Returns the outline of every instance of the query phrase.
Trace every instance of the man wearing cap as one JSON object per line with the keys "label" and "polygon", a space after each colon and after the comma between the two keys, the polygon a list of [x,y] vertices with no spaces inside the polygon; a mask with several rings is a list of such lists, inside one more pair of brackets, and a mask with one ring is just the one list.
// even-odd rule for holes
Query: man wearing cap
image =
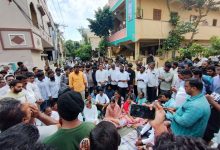
{"label": "man wearing cap", "polygon": [[89,136],[89,135],[91,131],[94,127],[95,126],[93,123],[89,122],[82,122],[78,120],[78,116],[83,110],[84,106],[84,102],[80,94],[73,91],[68,91],[60,96],[57,103],[58,111],[60,118],[61,127],[57,132],[46,139],[45,138],[44,143],[53,147],[57,150],[78,150],[81,140]]}
{"label": "man wearing cap", "polygon": [[87,86],[86,80],[84,76],[84,73],[80,71],[79,70],[79,65],[75,65],[74,68],[74,70],[71,74],[70,72],[69,79],[69,87],[73,90],[80,93],[82,95],[83,101],[85,98],[85,94],[86,84]]}

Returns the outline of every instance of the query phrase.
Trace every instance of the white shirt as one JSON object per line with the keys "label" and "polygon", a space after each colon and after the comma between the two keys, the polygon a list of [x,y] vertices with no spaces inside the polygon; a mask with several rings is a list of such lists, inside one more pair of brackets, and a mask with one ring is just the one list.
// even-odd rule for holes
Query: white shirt
{"label": "white shirt", "polygon": [[83,112],[85,119],[85,121],[90,122],[94,122],[92,123],[96,122],[97,124],[98,118],[98,114],[97,107],[94,105],[93,104],[91,109],[90,109],[85,106]]}
{"label": "white shirt", "polygon": [[118,72],[115,68],[115,70],[111,69],[109,71],[109,75],[111,79],[111,84],[113,85],[117,85],[118,75],[119,70]]}
{"label": "white shirt", "polygon": [[52,111],[51,115],[51,119],[52,118],[58,121],[59,121],[59,117],[60,119],[58,112],[54,111]]}
{"label": "white shirt", "polygon": [[[55,75],[55,80],[58,81],[56,82],[60,84],[61,82],[61,80],[62,74],[59,76]],[[59,85],[59,86],[60,86],[61,85]]]}
{"label": "white shirt", "polygon": [[107,82],[108,80],[108,72],[106,70],[102,70],[101,72],[101,70],[97,70],[96,73],[96,80],[98,84],[98,86],[100,86],[102,85],[98,82]]}
{"label": "white shirt", "polygon": [[[145,72],[141,73],[139,72],[136,77],[137,87],[140,88],[146,88],[147,87],[148,77],[146,73]],[[139,81],[137,80],[141,80],[140,79],[144,81]]]}
{"label": "white shirt", "polygon": [[48,82],[45,80],[41,81],[37,80],[37,85],[40,91],[41,95],[44,101],[45,100],[49,100],[49,98],[51,95],[49,88]]}
{"label": "white shirt", "polygon": [[9,85],[5,85],[4,87],[0,88],[0,97],[4,97],[4,95],[6,95],[10,90],[10,89]]}
{"label": "white shirt", "polygon": [[159,80],[158,79],[159,75],[158,70],[155,69],[153,70],[148,69],[146,72],[148,77],[148,87],[157,87],[159,84]]}
{"label": "white shirt", "polygon": [[42,99],[42,97],[39,89],[36,83],[37,82],[32,83],[28,82],[26,86],[27,91],[28,90],[32,90],[34,93],[37,100]]}
{"label": "white shirt", "polygon": [[35,103],[37,100],[34,93],[32,89],[29,89],[25,88],[27,89],[22,89],[22,91],[23,91],[28,102],[32,104],[36,104]]}
{"label": "white shirt", "polygon": [[51,94],[52,97],[54,98],[58,98],[58,93],[60,86],[60,82],[56,81],[57,80],[53,81],[52,82],[49,78],[48,82],[49,90]]}
{"label": "white shirt", "polygon": [[129,75],[127,71],[124,71],[123,73],[119,71],[118,74],[118,81],[117,79],[118,83],[118,86],[121,88],[127,88],[128,86],[128,82],[119,82],[119,80],[125,80],[129,81],[130,79]]}
{"label": "white shirt", "polygon": [[58,128],[57,125],[51,125],[47,126],[37,126],[39,133],[40,137],[39,137],[38,141],[42,142],[43,140],[49,136],[50,136],[56,132],[57,132]]}
{"label": "white shirt", "polygon": [[104,92],[102,96],[99,94],[96,95],[96,103],[105,104],[109,103],[109,101],[110,101],[108,97]]}

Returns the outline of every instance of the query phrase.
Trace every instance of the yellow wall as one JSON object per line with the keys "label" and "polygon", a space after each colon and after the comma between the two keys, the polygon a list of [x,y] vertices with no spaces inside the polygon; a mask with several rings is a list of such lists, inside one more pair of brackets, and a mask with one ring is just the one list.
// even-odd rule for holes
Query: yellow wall
{"label": "yellow wall", "polygon": [[[171,28],[170,23],[168,22],[170,17],[168,8],[167,7],[166,0],[137,0],[137,8],[139,7],[144,10],[143,11],[143,19],[136,19],[136,39],[137,41],[141,39],[163,39],[167,37],[169,32]],[[195,36],[195,40],[206,40],[210,39],[213,35],[220,36],[220,12],[218,11],[211,11],[206,18],[208,23],[208,26],[204,26],[200,25],[199,28],[199,33]],[[190,19],[190,15],[195,15],[198,13],[194,11],[188,11],[184,10],[182,6],[178,3],[176,2],[171,4],[171,11],[176,12],[180,15],[181,20],[185,21],[189,21]],[[153,9],[161,9],[162,11],[161,17],[161,21],[157,21],[153,20]],[[218,20],[217,25],[218,26],[214,27],[212,25],[213,18]],[[187,34],[185,38],[188,39],[190,38],[191,34]]]}

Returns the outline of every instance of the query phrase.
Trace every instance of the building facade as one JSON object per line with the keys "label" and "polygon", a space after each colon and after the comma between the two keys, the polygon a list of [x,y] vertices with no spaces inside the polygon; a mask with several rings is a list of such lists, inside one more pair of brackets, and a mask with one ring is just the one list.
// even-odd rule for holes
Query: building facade
{"label": "building facade", "polygon": [[45,65],[45,62],[48,62],[48,60],[56,60],[59,54],[58,49],[57,34],[57,30],[47,6],[46,0],[16,0],[12,1],[6,0],[1,0],[0,3],[0,56],[0,64],[15,63],[21,60],[29,69],[35,66],[37,66],[42,69]]}
{"label": "building facade", "polygon": [[[169,23],[170,17],[170,12],[177,14],[180,16],[180,20],[186,22],[196,18],[195,17],[199,13],[194,10],[189,11],[184,9],[182,3],[175,1],[171,1],[170,6],[170,10],[169,12],[168,5],[166,0],[109,0],[109,5],[114,16],[114,29],[109,39],[110,44],[113,45],[109,49],[111,55],[121,53],[131,57],[137,59],[141,56],[146,56],[149,54],[156,54],[157,50],[163,42],[168,36],[169,32],[172,28],[171,24]],[[214,11],[210,11],[204,22],[199,25],[198,30],[199,31],[195,36],[194,40],[202,44],[208,44],[209,40],[212,36],[220,36],[220,13],[219,9]],[[189,40],[191,36],[191,32],[185,35],[185,39]]]}

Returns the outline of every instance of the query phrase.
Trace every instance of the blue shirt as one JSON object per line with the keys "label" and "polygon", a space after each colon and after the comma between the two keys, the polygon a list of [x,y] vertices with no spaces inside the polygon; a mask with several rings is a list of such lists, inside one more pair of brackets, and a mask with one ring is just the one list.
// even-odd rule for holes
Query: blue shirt
{"label": "blue shirt", "polygon": [[172,117],[171,119],[172,121],[171,126],[172,132],[173,130],[174,135],[182,135],[196,137],[203,137],[210,115],[210,106],[205,96],[202,93],[195,96],[187,98],[185,103],[180,107]]}
{"label": "blue shirt", "polygon": [[214,92],[220,94],[220,75],[216,76],[213,78],[212,87],[212,92]]}
{"label": "blue shirt", "polygon": [[167,108],[176,108],[175,104],[175,100],[172,98],[165,103],[164,104],[163,106]]}

